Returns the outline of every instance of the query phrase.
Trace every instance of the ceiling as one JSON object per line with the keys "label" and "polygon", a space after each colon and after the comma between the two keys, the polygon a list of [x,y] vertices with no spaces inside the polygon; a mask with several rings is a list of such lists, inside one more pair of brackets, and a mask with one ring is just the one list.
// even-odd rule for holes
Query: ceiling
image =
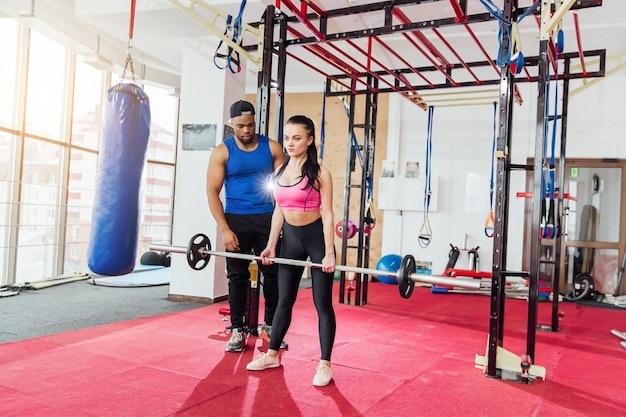
{"label": "ceiling", "polygon": [[[311,47],[320,48],[354,69],[364,71],[368,66],[375,71],[413,67],[434,67],[440,59],[419,51],[420,40],[413,34],[395,33],[377,37],[369,46],[367,37],[315,45],[290,45],[287,49],[289,55],[285,80],[286,90],[308,91],[321,89],[325,74],[333,75],[341,73],[337,66],[322,60],[311,52]],[[163,72],[181,75],[183,45],[195,45],[210,56],[214,54],[218,41],[217,37],[168,0],[137,0],[134,20],[132,44],[133,57],[145,65]],[[71,22],[98,34],[99,38],[124,51],[128,45],[130,21],[130,0],[0,0],[0,10],[25,20],[48,19],[47,24],[61,30]],[[569,11],[563,19],[563,27],[565,52],[576,52],[578,47],[577,35],[583,50],[606,49],[608,56],[623,55],[626,51],[626,1],[604,0],[602,6]],[[419,32],[451,63],[485,61],[487,53],[492,60],[498,56],[498,22],[494,20],[470,24],[471,33],[462,24],[446,25],[435,30],[425,29]],[[424,22],[455,17],[452,0],[428,1],[421,4],[404,5],[399,9],[409,22]],[[384,12],[352,14],[328,21],[327,34],[339,34],[351,31],[375,30],[384,27]],[[539,41],[538,21],[531,15],[519,23],[521,48],[525,57],[537,56]],[[389,2],[378,0],[311,0],[319,8],[328,11],[340,8],[350,8]],[[241,20],[245,23],[259,22],[267,6],[276,4],[276,0],[248,0]],[[241,0],[208,1],[206,3],[235,18],[239,11]],[[258,67],[248,62],[246,74],[248,88],[256,88]],[[469,15],[486,13],[486,9],[480,0],[467,0]],[[474,70],[474,77],[481,79],[497,75],[493,68],[486,67]],[[289,26],[307,38],[314,34],[303,24],[294,20]],[[427,82],[437,84],[446,81],[445,74],[434,71]],[[425,81],[413,72],[407,75],[407,83],[423,85]],[[221,33],[224,29],[224,20],[218,15],[213,26]],[[255,45],[256,39],[247,33],[243,40],[244,45]],[[206,23],[216,16],[205,9],[201,11]],[[530,7],[534,0],[519,0],[520,7]],[[283,3],[280,10],[289,16],[295,16]],[[460,80],[473,78],[469,73],[459,74]],[[500,7],[504,0],[491,0]],[[301,0],[290,0],[300,8]],[[575,29],[575,15],[577,15],[579,31]],[[394,16],[394,24],[400,24],[399,16]],[[188,5],[191,0],[180,0],[181,4]],[[371,47],[369,58],[361,51],[366,51]],[[479,40],[480,46],[472,38],[472,33]],[[294,32],[287,39],[294,39]]]}

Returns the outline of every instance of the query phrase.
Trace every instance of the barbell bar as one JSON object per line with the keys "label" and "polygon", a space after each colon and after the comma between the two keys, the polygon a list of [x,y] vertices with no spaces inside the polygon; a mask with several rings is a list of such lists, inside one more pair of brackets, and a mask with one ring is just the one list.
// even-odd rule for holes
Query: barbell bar
{"label": "barbell bar", "polygon": [[[483,290],[490,289],[490,283],[482,280],[463,279],[416,273],[416,263],[413,255],[404,255],[399,271],[389,271],[360,267],[354,267],[342,265],[336,265],[335,270],[375,276],[383,275],[396,278],[399,285],[399,291],[402,298],[410,298],[416,282],[452,287],[458,287],[473,290]],[[195,270],[202,270],[207,266],[211,256],[215,256],[261,262],[261,257],[256,255],[233,252],[217,251],[211,250],[211,241],[205,234],[199,233],[192,237],[187,247],[163,245],[149,245],[149,249],[154,251],[186,254],[189,267]],[[278,258],[268,258],[275,263],[296,266],[315,268],[323,268],[322,264],[309,261],[276,257]]]}

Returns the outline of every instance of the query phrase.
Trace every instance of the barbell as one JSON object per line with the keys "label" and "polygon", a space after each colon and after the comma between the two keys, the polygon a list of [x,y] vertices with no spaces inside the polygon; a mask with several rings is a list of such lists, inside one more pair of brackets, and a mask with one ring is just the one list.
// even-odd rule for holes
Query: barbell
{"label": "barbell", "polygon": [[[404,298],[410,298],[416,282],[452,287],[458,287],[473,290],[483,290],[490,289],[490,283],[480,280],[454,278],[416,273],[416,262],[411,254],[405,255],[397,272],[359,267],[336,265],[335,270],[366,275],[394,277],[398,281],[400,296]],[[192,237],[187,247],[163,245],[150,245],[149,249],[154,251],[186,254],[188,265],[195,270],[202,270],[208,265],[211,256],[215,256],[261,262],[261,257],[250,254],[233,252],[215,251],[211,249],[210,239],[205,234],[199,233]],[[268,258],[275,263],[296,266],[315,268],[322,268],[322,264],[309,261],[284,258]]]}

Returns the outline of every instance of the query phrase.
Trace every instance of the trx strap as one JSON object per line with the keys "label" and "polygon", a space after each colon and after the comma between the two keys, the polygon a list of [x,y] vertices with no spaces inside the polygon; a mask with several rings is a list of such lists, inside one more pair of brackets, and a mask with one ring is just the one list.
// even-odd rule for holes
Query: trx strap
{"label": "trx strap", "polygon": [[[228,68],[233,73],[239,73],[241,70],[241,62],[239,52],[235,50],[229,45],[225,54],[219,52],[224,42],[223,40],[220,40],[213,58],[213,61],[217,68],[222,69]],[[232,16],[228,15],[226,22],[226,26],[224,34],[225,38],[232,29],[233,33],[232,40],[236,44],[241,34],[242,22],[242,18],[246,3],[247,0],[242,0],[237,17],[233,20]],[[217,58],[223,59],[227,62],[223,66],[218,64]],[[237,67],[232,67],[234,63]]]}
{"label": "trx strap", "polygon": [[484,226],[484,232],[486,236],[490,238],[494,236],[494,227],[493,200],[495,177],[494,179],[495,169],[495,157],[496,141],[497,119],[497,103],[495,100],[493,103],[493,137],[492,141],[491,164],[490,186],[489,195],[489,210]]}
{"label": "trx strap", "polygon": [[[542,222],[540,232],[542,238],[552,239],[556,237],[555,208],[555,157],[556,135],[558,115],[558,66],[555,75],[554,112],[553,116],[550,159],[549,166],[546,162],[547,149],[548,124],[546,123],[546,138],[544,148],[544,153],[542,183]],[[549,110],[546,106],[546,121],[549,119]],[[548,98],[550,94],[550,83],[548,83],[547,92]],[[548,69],[548,80],[550,80],[549,67]],[[546,175],[548,172],[549,178]]]}
{"label": "trx strap", "polygon": [[426,176],[424,191],[424,219],[419,232],[418,242],[421,248],[425,248],[429,245],[432,239],[432,229],[431,229],[428,217],[431,194],[431,180],[432,158],[432,127],[434,111],[434,107],[429,105],[428,110],[427,139],[426,144],[425,170]]}
{"label": "trx strap", "polygon": [[364,230],[365,234],[369,234],[376,224],[376,214],[371,197],[371,192],[368,192],[368,199],[366,203],[365,213],[364,218]]}
{"label": "trx strap", "polygon": [[[499,44],[497,62],[498,67],[504,67],[505,61],[510,65],[510,71],[515,74],[520,74],[524,65],[524,56],[521,50],[521,37],[519,33],[518,25],[521,21],[535,10],[536,10],[542,0],[537,0],[521,15],[517,18],[516,22],[510,22],[504,19],[502,11],[496,6],[492,0],[479,0],[492,17],[499,21],[499,31],[498,36]],[[503,28],[504,26],[508,27],[509,41],[508,56],[505,58],[502,54],[503,50],[502,46]]]}

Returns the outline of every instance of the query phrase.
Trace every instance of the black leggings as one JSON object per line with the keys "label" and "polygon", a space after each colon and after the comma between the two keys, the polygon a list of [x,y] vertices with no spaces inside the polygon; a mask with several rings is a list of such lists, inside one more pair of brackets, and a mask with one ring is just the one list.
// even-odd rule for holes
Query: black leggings
{"label": "black leggings", "polygon": [[[312,288],[314,304],[318,315],[318,328],[321,350],[321,359],[330,361],[336,330],[336,322],[334,310],[332,304],[333,273],[325,273],[319,268],[311,268]],[[319,219],[308,225],[298,227],[284,223],[283,228],[282,244],[279,256],[283,258],[305,260],[310,256],[311,262],[320,263],[325,255],[325,249],[322,220]],[[279,299],[278,304],[274,317],[270,344],[269,349],[278,350],[291,322],[293,307],[295,303],[304,267],[279,264],[278,269],[278,279]]]}

